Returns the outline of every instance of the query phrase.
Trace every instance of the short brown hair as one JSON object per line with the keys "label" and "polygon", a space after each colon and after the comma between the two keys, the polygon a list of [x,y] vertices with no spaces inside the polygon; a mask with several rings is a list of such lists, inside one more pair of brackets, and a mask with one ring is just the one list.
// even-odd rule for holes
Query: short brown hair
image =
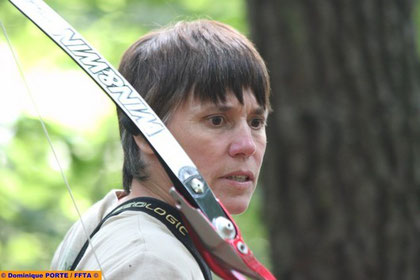
{"label": "short brown hair", "polygon": [[[181,21],[172,26],[160,29],[147,34],[134,43],[125,53],[122,58],[119,69],[121,73],[142,96],[165,123],[170,119],[170,114],[192,94],[201,101],[224,102],[228,91],[233,92],[239,101],[243,104],[243,89],[250,88],[258,104],[267,110],[270,110],[269,95],[270,90],[268,73],[265,64],[253,45],[247,38],[231,27],[220,22],[209,20],[197,20],[189,22]],[[129,193],[133,178],[140,180],[147,179],[145,165],[141,159],[141,152],[133,139],[133,135],[140,135],[139,130],[125,115],[122,111],[118,110],[121,140],[124,153],[123,174],[123,188]]]}

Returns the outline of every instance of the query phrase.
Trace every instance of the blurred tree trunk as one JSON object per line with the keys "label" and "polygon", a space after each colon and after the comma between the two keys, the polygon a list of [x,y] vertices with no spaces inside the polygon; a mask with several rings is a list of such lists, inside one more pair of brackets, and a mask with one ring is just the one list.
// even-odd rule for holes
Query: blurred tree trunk
{"label": "blurred tree trunk", "polygon": [[248,10],[251,26],[251,36],[268,65],[271,74],[274,111],[269,121],[267,150],[263,177],[265,192],[265,211],[269,228],[274,273],[281,280],[294,279],[353,280],[374,279],[383,280],[420,279],[420,116],[419,67],[414,40],[413,3],[408,0],[248,0]]}

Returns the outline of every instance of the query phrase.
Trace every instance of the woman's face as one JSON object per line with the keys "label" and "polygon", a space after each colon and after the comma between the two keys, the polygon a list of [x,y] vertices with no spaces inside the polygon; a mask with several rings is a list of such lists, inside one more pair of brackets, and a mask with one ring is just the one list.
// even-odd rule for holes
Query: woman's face
{"label": "woman's face", "polygon": [[169,129],[196,165],[200,172],[215,194],[231,214],[238,214],[244,212],[247,208],[256,186],[266,146],[266,138],[265,127],[267,112],[256,101],[254,96],[250,90],[244,90],[244,101],[242,105],[231,92],[227,97],[226,102],[218,104],[211,102],[204,103],[191,97],[175,111],[168,123]]}

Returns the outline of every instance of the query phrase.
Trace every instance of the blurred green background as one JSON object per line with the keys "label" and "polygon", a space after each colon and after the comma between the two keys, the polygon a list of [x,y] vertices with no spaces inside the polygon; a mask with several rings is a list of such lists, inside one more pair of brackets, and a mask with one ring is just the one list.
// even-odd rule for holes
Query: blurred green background
{"label": "blurred green background", "polygon": [[[77,204],[82,212],[111,189],[121,187],[120,171],[122,159],[114,106],[89,78],[48,38],[7,1],[1,1],[0,6],[0,19],[6,29],[21,64],[33,96],[45,121],[55,149],[75,196]],[[0,107],[0,270],[47,270],[54,251],[67,230],[78,217],[42,128],[6,41],[6,36],[0,32],[0,81],[2,85]],[[151,29],[181,20],[205,17],[228,23],[248,36],[245,1],[239,0],[136,0],[81,0],[65,1],[45,1],[57,11],[72,25],[115,66],[126,48],[140,36]],[[245,239],[263,264],[269,265],[266,232],[260,212],[261,196],[258,190],[247,213],[236,217]]]}

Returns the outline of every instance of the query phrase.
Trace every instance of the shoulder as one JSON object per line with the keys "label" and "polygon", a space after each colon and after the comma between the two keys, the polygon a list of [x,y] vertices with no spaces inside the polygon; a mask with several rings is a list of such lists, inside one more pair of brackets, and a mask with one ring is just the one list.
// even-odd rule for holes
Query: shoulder
{"label": "shoulder", "polygon": [[[167,258],[152,251],[144,251],[132,255],[124,261],[104,269],[107,279],[149,279],[153,280],[168,279],[204,279],[201,275],[201,271],[193,269],[193,267],[182,265],[178,262],[175,262],[169,258]],[[191,263],[190,265],[195,265]]]}
{"label": "shoulder", "polygon": [[[106,222],[98,233],[93,237],[92,241],[95,246],[95,250],[101,263],[104,274],[111,279],[130,279],[131,275],[137,279],[141,274],[146,279],[204,279],[199,266],[194,258],[188,250],[166,227],[163,223],[145,213],[139,212],[127,211],[111,218]],[[81,262],[78,268],[85,269],[92,267],[94,259],[89,249]]]}
{"label": "shoulder", "polygon": [[[119,190],[112,190],[102,199],[89,208],[77,222],[73,224],[66,234],[63,240],[60,244],[55,253],[51,265],[51,269],[60,270],[66,270],[70,267],[86,240],[86,232],[92,232],[97,225],[98,225],[105,215],[113,209],[118,204],[118,196],[123,191]],[[84,222],[82,227],[81,219]],[[85,233],[84,227],[86,229]]]}

